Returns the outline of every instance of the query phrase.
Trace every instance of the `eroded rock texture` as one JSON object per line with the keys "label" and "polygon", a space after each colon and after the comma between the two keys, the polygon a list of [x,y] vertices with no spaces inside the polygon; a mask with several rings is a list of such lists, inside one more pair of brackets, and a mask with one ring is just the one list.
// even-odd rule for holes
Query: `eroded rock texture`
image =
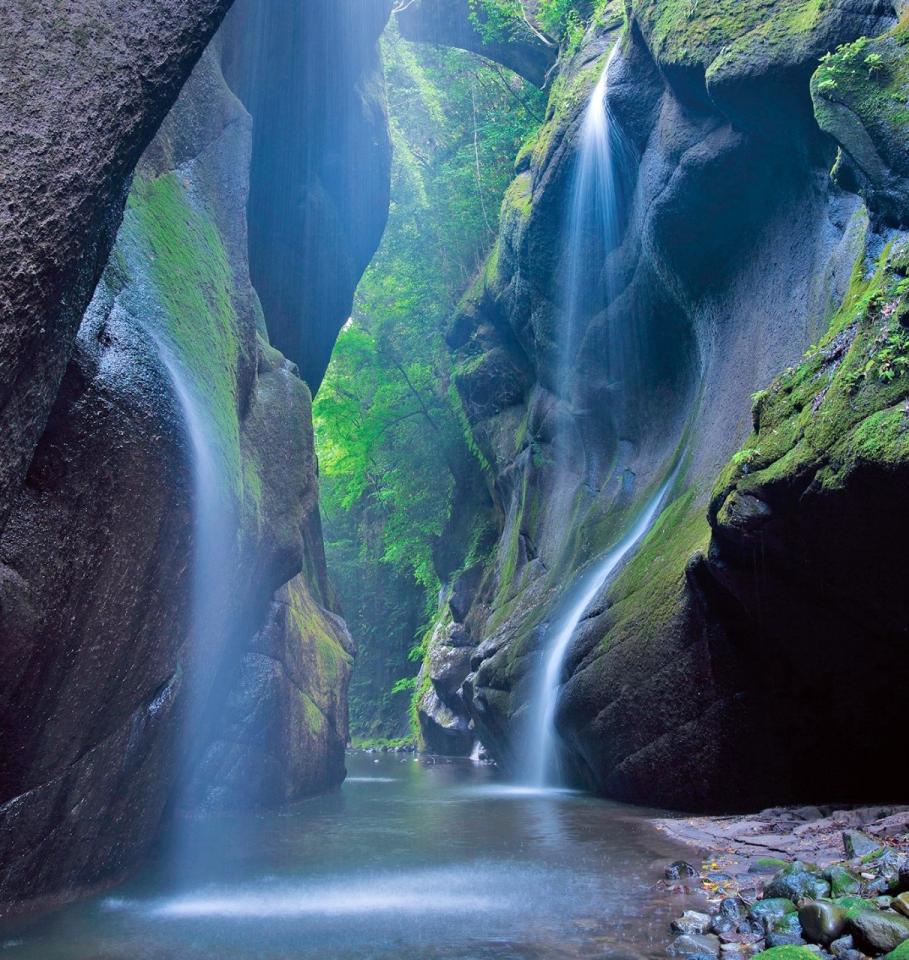
{"label": "eroded rock texture", "polygon": [[81,0],[65,7],[49,0],[6,4],[0,48],[0,80],[4,93],[0,110],[0,180],[4,201],[0,215],[0,412],[0,432],[4,439],[4,454],[0,463],[0,530],[44,427],[73,348],[76,331],[106,262],[119,222],[131,173],[230,4],[230,0],[155,0],[140,5],[119,0]]}
{"label": "eroded rock texture", "polygon": [[472,8],[469,0],[416,0],[401,7],[397,20],[402,36],[412,41],[434,43],[461,48],[502,64],[538,86],[543,86],[556,62],[558,51],[557,45],[532,29],[530,25],[518,24],[510,31],[510,35],[501,39],[484,36],[482,30],[485,18],[481,7]]}
{"label": "eroded rock texture", "polygon": [[[862,0],[826,4],[717,2],[691,16],[679,5],[634,1],[620,40],[619,17],[592,31],[555,80],[546,126],[518,159],[516,180],[506,196],[499,247],[453,323],[448,340],[461,361],[456,380],[480,445],[495,473],[494,493],[502,515],[500,543],[464,622],[474,640],[470,674],[447,704],[506,765],[518,771],[548,623],[575,571],[614,542],[677,463],[682,463],[671,503],[636,556],[592,605],[571,646],[557,720],[571,777],[617,797],[685,808],[753,804],[806,797],[818,789],[813,756],[829,771],[843,749],[863,750],[868,711],[851,697],[836,698],[836,723],[825,718],[817,697],[801,704],[797,693],[810,679],[816,691],[851,682],[844,658],[857,649],[840,630],[843,659],[832,673],[820,660],[827,615],[819,614],[810,637],[802,629],[827,594],[802,592],[789,577],[796,567],[810,580],[821,552],[841,571],[836,583],[864,581],[859,543],[820,512],[807,544],[798,514],[804,488],[781,479],[773,500],[744,496],[712,515],[716,533],[710,562],[703,559],[712,533],[706,518],[714,479],[751,431],[750,400],[828,328],[866,256],[883,245],[868,229],[868,214],[856,196],[828,177],[837,149],[814,119],[811,79],[823,54],[863,36],[877,37],[895,26],[897,10],[891,3]],[[580,115],[616,41],[608,93],[623,200],[621,243],[614,249],[592,249],[591,261],[602,266],[599,295],[585,315],[569,387],[554,375],[564,303],[558,242],[577,154]],[[837,509],[861,497],[856,523],[885,521],[900,473],[882,453],[872,471],[890,494],[850,495]],[[780,594],[763,594],[763,525],[778,538]],[[876,204],[871,180],[865,190],[874,217],[893,206],[889,195]],[[884,37],[867,48],[891,51],[900,41]],[[790,506],[784,518],[775,511],[784,490]],[[881,157],[890,141],[874,126]],[[778,639],[763,643],[770,616]],[[876,652],[869,661],[868,682],[881,662]],[[899,603],[893,603],[886,622],[900,621]],[[904,158],[895,150],[887,162],[895,171]],[[748,447],[734,461],[748,472]],[[814,82],[815,101],[832,93]],[[890,287],[888,317],[898,311]],[[876,791],[856,783],[856,795]]]}
{"label": "eroded rock texture", "polygon": [[[309,391],[294,365],[269,344],[261,303],[250,279],[247,214],[251,172],[256,185],[254,121],[224,79],[220,38],[206,52],[136,171],[116,245],[81,327],[63,383],[0,542],[0,873],[0,901],[7,907],[72,895],[113,881],[134,866],[155,839],[167,810],[277,804],[332,787],[343,779],[347,683],[353,647],[328,585],[322,543]],[[377,18],[358,75],[356,46],[345,74],[303,76],[286,95],[299,98],[327,95],[346,110],[345,86],[363,80],[377,104],[381,98],[375,53]],[[194,416],[202,424],[206,455],[218,480],[205,495],[214,503],[220,539],[205,585],[205,622],[200,625],[196,565],[205,540]],[[357,237],[357,254],[331,226],[344,218],[327,197],[320,211],[337,254],[331,269],[323,262],[322,287],[349,301],[369,240]],[[352,170],[372,160],[365,152],[325,159],[339,147],[319,127],[305,143],[309,162],[342,163]],[[338,14],[338,3],[307,4],[309,30],[297,42],[319,48],[319,9],[328,25]],[[321,340],[333,343],[337,318],[308,312],[298,322],[324,325]],[[388,189],[380,184],[373,197],[381,223]],[[377,143],[385,136],[383,111],[371,113]]]}

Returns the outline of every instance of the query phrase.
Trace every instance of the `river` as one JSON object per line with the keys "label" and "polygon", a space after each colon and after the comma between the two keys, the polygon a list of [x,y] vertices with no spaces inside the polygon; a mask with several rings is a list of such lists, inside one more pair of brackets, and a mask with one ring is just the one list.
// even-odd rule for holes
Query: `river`
{"label": "river", "polygon": [[665,956],[669,921],[691,903],[666,892],[658,882],[667,862],[685,854],[650,826],[647,812],[568,791],[511,787],[501,782],[494,768],[462,762],[436,762],[407,755],[354,753],[348,757],[349,778],[338,793],[300,803],[278,814],[199,820],[190,832],[192,870],[176,888],[163,863],[152,863],[140,876],[103,895],[60,910],[0,925],[0,956],[24,960],[417,960],[558,960],[562,958],[640,958]]}

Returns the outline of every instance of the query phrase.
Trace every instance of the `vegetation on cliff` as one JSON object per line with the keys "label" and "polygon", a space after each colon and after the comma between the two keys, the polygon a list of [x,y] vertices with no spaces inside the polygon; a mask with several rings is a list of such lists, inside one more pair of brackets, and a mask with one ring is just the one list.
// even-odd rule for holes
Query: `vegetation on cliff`
{"label": "vegetation on cliff", "polygon": [[395,736],[403,732],[415,664],[407,659],[436,604],[440,583],[461,563],[484,520],[453,516],[460,495],[481,483],[458,394],[452,387],[452,363],[444,337],[452,308],[481,266],[496,236],[500,204],[518,147],[542,117],[541,95],[530,85],[466,53],[410,45],[390,31],[385,41],[392,135],[395,147],[391,219],[383,244],[359,288],[353,317],[341,335],[315,406],[328,559],[360,652],[352,689],[352,715],[355,736]]}

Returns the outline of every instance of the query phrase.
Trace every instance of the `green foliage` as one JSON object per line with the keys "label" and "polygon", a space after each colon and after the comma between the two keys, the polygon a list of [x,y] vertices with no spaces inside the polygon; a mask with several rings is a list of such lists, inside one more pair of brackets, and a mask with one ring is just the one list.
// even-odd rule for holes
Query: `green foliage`
{"label": "green foliage", "polygon": [[904,17],[894,29],[876,38],[864,37],[824,56],[812,82],[812,91],[818,121],[825,130],[836,133],[838,120],[837,108],[845,107],[858,118],[878,145],[892,141],[901,148],[909,120],[906,91],[909,80],[909,18]]}
{"label": "green foliage", "polygon": [[[403,716],[415,669],[408,656],[436,607],[441,582],[439,559],[462,534],[453,530],[452,511],[458,489],[482,468],[482,456],[466,426],[443,333],[456,304],[485,262],[496,237],[500,202],[511,177],[514,155],[542,113],[542,95],[523,81],[463,52],[409,45],[391,31],[384,40],[392,136],[395,148],[390,219],[381,248],[359,286],[352,319],[341,334],[314,409],[328,558],[351,628],[362,649],[351,694],[352,724],[359,735],[387,735],[386,719],[376,728],[374,716]],[[379,599],[363,605],[365,592]]]}
{"label": "green foliage", "polygon": [[588,26],[593,21],[601,21],[609,8],[614,5],[614,0],[540,0],[532,6],[523,0],[470,0],[470,19],[486,43],[503,42],[518,38],[524,33],[534,33],[545,42],[559,43],[571,53],[578,48]]}

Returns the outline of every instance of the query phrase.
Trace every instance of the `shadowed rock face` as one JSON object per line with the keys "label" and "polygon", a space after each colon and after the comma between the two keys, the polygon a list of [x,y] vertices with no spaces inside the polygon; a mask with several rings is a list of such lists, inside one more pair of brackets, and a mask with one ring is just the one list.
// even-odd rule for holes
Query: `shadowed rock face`
{"label": "shadowed rock face", "polygon": [[[495,470],[495,493],[503,521],[498,550],[464,622],[474,640],[470,673],[445,708],[470,721],[477,735],[508,766],[516,768],[550,611],[577,569],[615,542],[683,447],[686,456],[674,500],[636,556],[592,605],[574,636],[556,720],[574,781],[625,799],[685,808],[757,804],[803,797],[815,788],[802,752],[847,740],[859,751],[867,712],[860,704],[837,703],[837,723],[825,722],[819,696],[799,708],[801,740],[791,732],[792,711],[773,694],[777,679],[794,700],[796,681],[817,659],[828,618],[820,616],[797,660],[803,673],[788,673],[801,630],[774,624],[775,638],[764,648],[767,621],[754,568],[761,536],[742,547],[740,526],[719,516],[710,561],[703,560],[712,534],[706,517],[714,480],[751,430],[750,400],[825,330],[846,294],[855,262],[864,256],[867,218],[860,202],[828,179],[836,149],[813,120],[810,79],[823,53],[865,34],[880,34],[896,22],[893,4],[860,0],[825,5],[720,3],[673,24],[674,6],[633,1],[629,27],[610,74],[609,105],[629,144],[624,241],[606,260],[617,283],[609,309],[585,317],[570,398],[556,396],[554,349],[560,320],[558,246],[581,114],[615,36],[591,35],[555,83],[547,126],[519,162],[516,181],[506,195],[500,243],[481,283],[466,299],[448,340],[460,361],[456,379],[482,450]],[[742,526],[767,523],[778,545],[777,600],[789,582],[782,559],[788,549],[809,564],[834,547],[819,513],[810,544],[802,543],[798,487],[782,483],[773,496],[789,499],[782,518],[773,504],[742,501]],[[819,594],[788,589],[785,619],[805,627]],[[634,332],[619,384],[604,375],[616,348],[615,331]],[[900,471],[876,468],[873,503],[891,503]],[[553,438],[569,442],[568,469],[554,470]],[[857,538],[833,560],[861,557]],[[814,689],[830,691],[831,673]],[[836,676],[848,683],[845,659]]]}
{"label": "shadowed rock face", "polygon": [[[363,0],[359,3],[262,3],[257,0],[239,0],[224,25],[224,62],[227,79],[254,118],[253,153],[249,214],[251,275],[265,313],[272,342],[296,364],[313,393],[318,390],[339,331],[351,314],[354,288],[383,236],[389,203],[391,152],[378,41],[391,9],[390,0]],[[317,46],[307,40],[318,35]],[[249,44],[250,35],[261,39]]]}
{"label": "shadowed rock face", "polygon": [[[342,780],[351,643],[328,586],[322,542],[309,390],[294,366],[267,342],[261,305],[250,280],[246,209],[254,145],[251,118],[223,78],[220,39],[209,47],[138,168],[113,253],[78,333],[72,358],[24,482],[15,494],[0,550],[0,903],[5,909],[72,896],[118,879],[141,859],[173,804],[211,809],[272,805],[332,787]],[[196,504],[190,436],[162,351],[166,352],[200,396],[232,526],[215,592],[226,625],[207,634],[200,679],[187,644],[191,618]],[[356,281],[346,237],[326,230],[339,255],[319,280],[349,302]],[[319,23],[334,24],[338,3],[307,4],[309,31],[296,39],[314,50],[322,43]],[[352,67],[338,83],[366,82],[377,104],[376,60],[364,58],[362,79]],[[316,97],[322,80],[309,74],[292,95]],[[307,143],[308,156],[331,154],[336,146],[326,137]],[[334,160],[353,169],[372,158],[357,151]],[[308,315],[302,322],[327,324],[326,341],[335,337],[334,318]],[[322,212],[334,223],[344,218],[328,204]],[[366,240],[357,237],[359,259],[367,258]],[[385,216],[380,189],[375,219]],[[385,115],[374,116],[380,137]]]}
{"label": "shadowed rock face", "polygon": [[65,12],[52,0],[7,5],[0,45],[0,79],[4,92],[0,109],[0,164],[4,202],[0,215],[0,406],[0,432],[4,439],[4,454],[0,463],[0,526],[1,530],[44,426],[74,346],[75,334],[111,250],[125,200],[128,178],[230,4],[230,0],[156,0],[135,4],[106,0],[84,0],[68,5]]}

